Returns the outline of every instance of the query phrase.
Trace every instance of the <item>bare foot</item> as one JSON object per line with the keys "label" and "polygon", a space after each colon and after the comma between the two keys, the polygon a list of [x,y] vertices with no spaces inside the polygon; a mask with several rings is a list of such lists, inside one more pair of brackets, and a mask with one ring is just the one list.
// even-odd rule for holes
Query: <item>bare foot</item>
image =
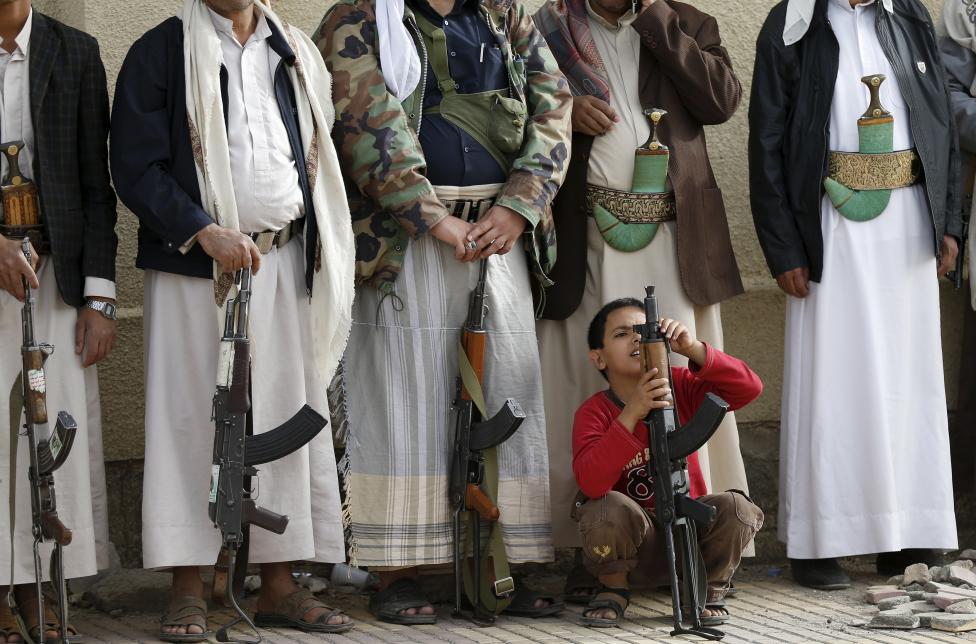
{"label": "bare foot", "polygon": [[[171,570],[173,575],[171,593],[172,598],[189,596],[203,598],[204,587],[198,567],[175,567]],[[205,630],[198,625],[161,626],[160,632],[170,634],[202,634]]]}
{"label": "bare foot", "polygon": [[728,610],[724,607],[715,607],[711,608],[703,608],[701,615],[702,618],[713,617],[728,617],[730,614]]}
{"label": "bare foot", "polygon": [[[379,573],[380,583],[380,591],[384,590],[400,579],[416,579],[419,570],[415,567],[392,571],[384,571]],[[412,607],[398,611],[398,615],[409,616],[423,615],[426,616],[435,615],[435,609],[431,604],[427,604],[419,608]]]}
{"label": "bare foot", "polygon": [[[262,581],[260,593],[256,605],[256,611],[263,613],[273,613],[281,600],[299,590],[300,586],[295,581],[291,573],[291,564],[288,562],[261,564],[261,577]],[[303,613],[301,619],[310,623],[316,623],[321,618],[333,610],[326,606],[316,606]],[[351,618],[342,613],[329,617],[326,623],[330,625],[339,625],[351,623]]]}
{"label": "bare foot", "polygon": [[[38,624],[36,587],[32,584],[15,585],[15,598],[20,611],[24,617],[24,621],[28,631],[33,630]],[[46,623],[57,623],[57,618],[45,600],[44,609],[44,619]],[[45,629],[45,639],[55,639],[59,637],[59,632],[54,629]],[[19,633],[13,633],[6,639],[10,643],[23,641]]]}

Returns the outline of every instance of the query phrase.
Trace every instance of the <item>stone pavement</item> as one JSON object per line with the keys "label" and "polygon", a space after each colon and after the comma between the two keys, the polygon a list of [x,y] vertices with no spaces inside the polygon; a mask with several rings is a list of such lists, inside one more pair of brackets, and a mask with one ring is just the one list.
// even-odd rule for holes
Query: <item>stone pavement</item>
{"label": "stone pavement", "polygon": [[[915,643],[976,641],[976,634],[955,635],[922,629],[911,631],[868,630],[861,626],[875,610],[862,602],[864,587],[883,581],[873,574],[855,573],[855,585],[851,590],[832,593],[817,592],[796,586],[787,576],[770,576],[779,571],[755,564],[739,571],[735,580],[740,592],[727,602],[734,619],[724,627],[726,643],[777,642],[910,642]],[[504,618],[493,628],[477,628],[465,622],[443,617],[436,626],[404,627],[377,622],[367,613],[365,596],[331,593],[325,600],[344,609],[357,621],[357,627],[343,636],[315,636],[287,630],[264,631],[265,643],[328,642],[344,643],[433,642],[458,643],[537,643],[574,642],[579,644],[677,642],[703,641],[692,637],[669,638],[670,598],[666,593],[637,593],[619,629],[588,629],[575,623],[579,607],[569,607],[559,616],[544,619]],[[158,616],[165,604],[168,575],[127,569],[108,578],[91,588],[97,609],[74,609],[72,621],[81,629],[86,644],[157,642]],[[561,587],[558,576],[532,576],[532,586],[551,591]],[[211,622],[225,623],[230,617],[230,611],[211,612]],[[439,614],[447,617],[450,608],[438,604]]]}

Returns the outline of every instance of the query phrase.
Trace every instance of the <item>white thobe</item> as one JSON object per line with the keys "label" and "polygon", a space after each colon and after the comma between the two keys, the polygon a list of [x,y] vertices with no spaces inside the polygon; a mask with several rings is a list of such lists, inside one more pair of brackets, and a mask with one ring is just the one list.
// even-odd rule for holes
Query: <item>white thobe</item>
{"label": "white thobe", "polygon": [[[143,514],[143,561],[146,568],[214,564],[222,541],[207,514],[214,429],[210,411],[216,381],[219,328],[212,281],[156,271],[145,271],[144,341],[146,356],[146,445]],[[229,155],[241,230],[251,232],[279,229],[304,214],[303,198],[294,158],[275,97],[273,75],[280,59],[267,44],[271,31],[262,14],[255,32],[243,46],[234,38],[231,22],[211,12],[212,21],[219,37],[228,78]],[[255,435],[279,426],[306,404],[328,418],[327,383],[321,381],[311,359],[310,302],[305,290],[303,244],[297,239],[262,256],[262,267],[252,280],[249,333],[252,355],[252,416]],[[289,517],[288,529],[280,536],[255,527],[250,532],[250,562],[259,563],[299,560],[345,561],[336,466],[330,428],[325,429],[309,444],[286,457],[261,466],[257,478],[260,506]]]}
{"label": "white thobe", "polygon": [[[65,549],[65,573],[68,578],[86,576],[109,566],[107,508],[101,436],[101,416],[96,368],[82,368],[82,357],[74,353],[74,334],[78,311],[61,299],[51,262],[45,257],[38,268],[40,287],[35,293],[34,328],[37,341],[53,344],[56,350],[46,363],[48,409],[53,422],[58,411],[68,411],[77,422],[78,428],[72,450],[64,465],[54,473],[58,513],[64,524],[72,530],[74,540]],[[17,45],[12,53],[0,48],[0,142],[22,141],[26,144],[19,156],[18,164],[22,175],[29,179],[33,177],[34,133],[29,100],[29,73],[32,11],[16,40]],[[0,292],[0,420],[7,429],[9,422],[9,394],[21,369],[20,349],[22,342],[21,315],[23,305],[5,292]],[[29,464],[28,445],[25,435],[19,438],[16,476],[15,559],[14,584],[30,583],[34,580],[28,471]],[[11,478],[9,470],[9,433],[6,428],[0,444],[0,479],[3,491],[0,514],[0,585],[7,584],[10,566],[8,487]],[[115,297],[115,283],[101,278],[86,277],[84,287],[85,296]],[[43,575],[48,578],[47,556],[53,546],[45,543],[42,547]],[[53,425],[37,428],[38,440],[46,439]],[[4,184],[10,175],[5,156],[0,163]]]}
{"label": "white thobe", "polygon": [[[780,461],[779,535],[792,558],[824,558],[916,548],[956,549],[957,543],[952,488],[940,327],[940,307],[932,226],[923,184],[892,191],[889,205],[879,217],[862,223],[843,218],[824,195],[821,208],[824,255],[822,282],[810,284],[810,294],[804,299],[788,297]],[[908,112],[894,72],[879,43],[875,27],[877,2],[851,7],[847,0],[828,0],[828,16],[839,45],[840,56],[829,125],[831,151],[858,151],[857,120],[868,105],[869,92],[859,79],[878,72],[888,77],[880,89],[881,102],[894,116],[894,150],[913,148]],[[938,61],[923,61],[932,73]],[[909,73],[922,73],[917,65]]]}
{"label": "white thobe", "polygon": [[[582,301],[574,314],[562,321],[540,320],[537,326],[543,372],[550,465],[550,479],[554,542],[557,547],[579,547],[579,528],[569,515],[578,488],[572,470],[572,427],[575,410],[596,391],[606,388],[606,382],[588,360],[586,337],[589,323],[604,304],[621,297],[643,297],[644,287],[654,283],[663,315],[682,321],[696,337],[720,349],[724,345],[719,305],[697,306],[686,296],[678,269],[675,222],[661,224],[652,242],[644,249],[630,253],[617,251],[605,243],[592,216],[588,221],[586,282]],[[651,128],[640,101],[638,75],[641,47],[640,35],[631,25],[636,16],[628,12],[614,27],[587,7],[593,39],[605,63],[612,107],[621,119],[608,132],[594,139],[589,159],[587,183],[631,191],[635,156],[633,151],[648,140]],[[699,450],[700,465],[710,490],[748,490],[734,415],[729,413],[707,446]],[[685,365],[687,360],[675,354],[674,364]],[[751,543],[746,555],[753,554]]]}

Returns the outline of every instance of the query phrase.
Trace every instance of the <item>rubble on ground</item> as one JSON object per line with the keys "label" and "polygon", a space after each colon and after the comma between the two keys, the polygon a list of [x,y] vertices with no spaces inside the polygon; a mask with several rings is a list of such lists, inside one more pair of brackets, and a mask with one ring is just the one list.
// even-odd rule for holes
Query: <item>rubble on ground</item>
{"label": "rubble on ground", "polygon": [[976,630],[976,571],[973,566],[976,561],[976,550],[964,550],[950,565],[930,567],[923,563],[914,564],[907,567],[903,575],[897,575],[889,579],[887,584],[868,587],[863,601],[877,606],[878,611],[865,626],[869,628],[906,630],[924,628],[956,633]]}

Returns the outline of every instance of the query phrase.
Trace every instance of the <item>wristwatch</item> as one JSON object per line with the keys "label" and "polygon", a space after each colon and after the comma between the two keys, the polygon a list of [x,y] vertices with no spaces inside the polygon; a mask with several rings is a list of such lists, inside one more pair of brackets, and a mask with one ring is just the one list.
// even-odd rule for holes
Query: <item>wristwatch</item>
{"label": "wristwatch", "polygon": [[98,312],[107,319],[114,321],[117,319],[117,312],[116,305],[112,303],[91,299],[87,299],[84,306]]}

